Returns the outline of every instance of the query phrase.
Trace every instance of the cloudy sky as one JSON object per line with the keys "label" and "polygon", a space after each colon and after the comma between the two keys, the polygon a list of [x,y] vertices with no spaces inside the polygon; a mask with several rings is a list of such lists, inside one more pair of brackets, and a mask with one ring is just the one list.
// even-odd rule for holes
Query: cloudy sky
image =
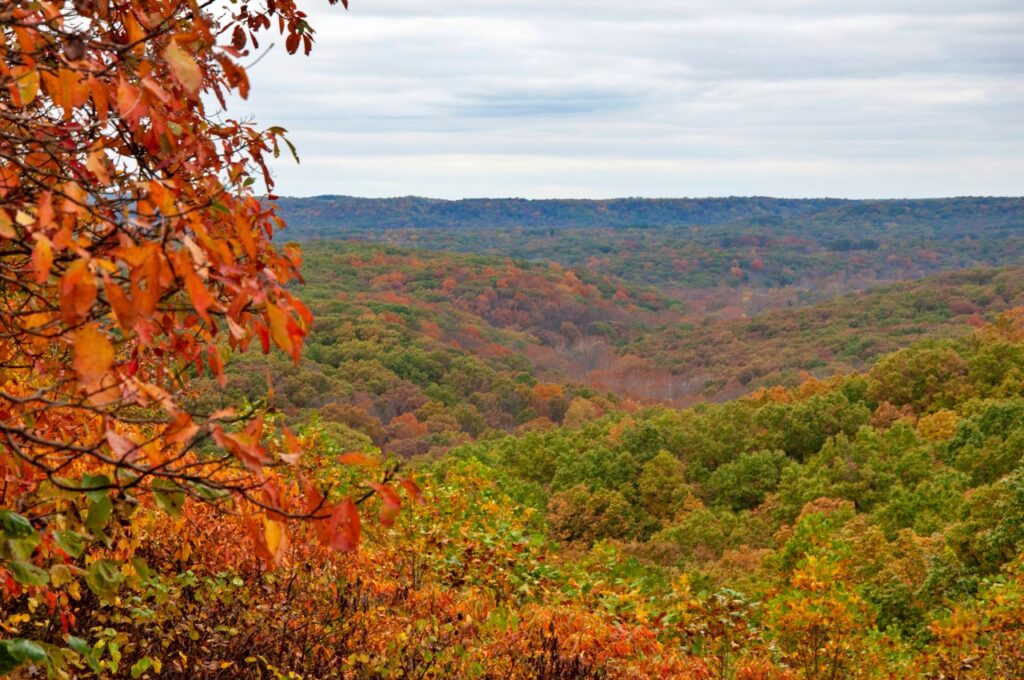
{"label": "cloudy sky", "polygon": [[286,56],[281,41],[250,72],[254,92],[231,113],[253,115],[262,123],[286,126],[303,159],[299,166],[282,157],[274,166],[280,195],[345,194],[376,197],[414,195],[448,198],[493,196],[558,197],[774,195],[778,196],[917,197],[960,195],[1024,195],[1024,5],[1018,0],[541,0],[350,0],[351,11],[328,7],[325,0],[307,0],[319,40],[312,57]]}

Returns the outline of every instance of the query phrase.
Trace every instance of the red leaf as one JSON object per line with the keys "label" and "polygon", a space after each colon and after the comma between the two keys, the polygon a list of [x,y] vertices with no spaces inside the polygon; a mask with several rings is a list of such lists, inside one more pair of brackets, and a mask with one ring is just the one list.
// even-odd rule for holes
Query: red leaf
{"label": "red leaf", "polygon": [[370,482],[369,486],[381,497],[382,505],[379,515],[380,522],[385,526],[392,526],[401,508],[401,500],[396,491],[387,485]]}
{"label": "red leaf", "polygon": [[357,507],[349,496],[336,506],[328,522],[331,532],[330,547],[341,552],[354,552],[358,547],[360,536],[360,520]]}
{"label": "red leaf", "polygon": [[415,481],[410,478],[405,478],[400,480],[400,484],[414,501],[419,504],[425,503],[421,490]]}

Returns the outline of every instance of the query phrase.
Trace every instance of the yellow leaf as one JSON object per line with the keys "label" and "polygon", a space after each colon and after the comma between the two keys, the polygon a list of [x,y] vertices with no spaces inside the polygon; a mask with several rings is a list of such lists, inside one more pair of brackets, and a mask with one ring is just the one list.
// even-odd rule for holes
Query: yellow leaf
{"label": "yellow leaf", "polygon": [[0,236],[10,240],[14,240],[18,238],[17,232],[14,230],[12,221],[5,210],[0,209]]}
{"label": "yellow leaf", "polygon": [[267,547],[275,563],[279,563],[282,552],[286,542],[284,526],[281,522],[269,519],[265,516],[263,521],[264,525],[264,535]]}
{"label": "yellow leaf", "polygon": [[163,55],[176,79],[193,95],[197,94],[202,82],[202,71],[192,58],[178,46],[175,41],[171,41],[165,49]]}
{"label": "yellow leaf", "polygon": [[22,106],[26,106],[34,100],[39,90],[40,79],[39,72],[34,69],[24,67],[11,70],[17,81],[17,87],[20,100]]}

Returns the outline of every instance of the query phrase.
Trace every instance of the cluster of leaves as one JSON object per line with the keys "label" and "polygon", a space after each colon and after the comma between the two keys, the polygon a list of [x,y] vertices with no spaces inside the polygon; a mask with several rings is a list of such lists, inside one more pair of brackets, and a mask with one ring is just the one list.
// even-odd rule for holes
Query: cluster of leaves
{"label": "cluster of leaves", "polygon": [[[0,498],[0,594],[4,633],[0,645],[0,675],[29,662],[59,674],[77,659],[100,674],[94,653],[73,633],[130,577],[147,581],[149,572],[133,533],[136,513],[180,516],[191,498],[237,513],[253,538],[254,555],[267,564],[279,564],[287,544],[286,517],[316,518],[315,531],[326,550],[354,551],[359,539],[358,504],[374,496],[382,499],[381,524],[391,524],[401,504],[396,482],[418,497],[416,485],[387,468],[341,498],[327,496],[298,465],[303,443],[277,420],[254,406],[207,411],[190,408],[190,377],[205,373],[224,385],[226,356],[258,344],[264,354],[276,347],[296,361],[313,317],[286,286],[299,278],[300,255],[296,246],[277,247],[271,240],[284,222],[254,191],[259,178],[272,190],[267,162],[286,142],[281,128],[262,130],[207,109],[235,95],[246,97],[249,85],[242,64],[264,31],[283,35],[288,52],[312,48],[312,31],[293,0],[277,0],[259,7],[188,0],[18,0],[0,5]],[[120,639],[101,642],[115,656]]]}

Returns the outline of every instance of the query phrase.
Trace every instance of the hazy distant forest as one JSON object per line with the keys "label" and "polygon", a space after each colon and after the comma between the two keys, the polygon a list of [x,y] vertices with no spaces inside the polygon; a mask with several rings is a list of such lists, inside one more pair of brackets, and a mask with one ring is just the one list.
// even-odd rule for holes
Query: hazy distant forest
{"label": "hazy distant forest", "polygon": [[249,4],[152,0],[0,3],[0,521],[0,676],[16,678],[351,678],[840,680],[849,678],[1014,679],[1024,673],[1024,198],[863,201],[748,198],[582,201],[275,198],[271,159],[289,153],[284,129],[226,118],[214,104],[249,96],[247,66],[272,37],[290,54],[312,50],[313,32],[294,0]]}

